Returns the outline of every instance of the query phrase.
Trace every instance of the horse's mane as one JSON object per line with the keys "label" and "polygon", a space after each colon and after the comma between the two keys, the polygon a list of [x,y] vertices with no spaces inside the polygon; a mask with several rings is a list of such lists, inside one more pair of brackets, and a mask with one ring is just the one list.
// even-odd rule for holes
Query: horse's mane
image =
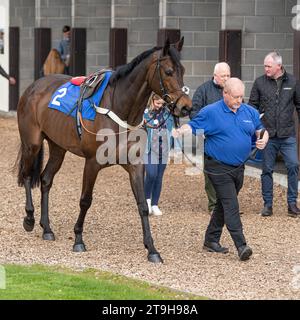
{"label": "horse's mane", "polygon": [[141,62],[149,56],[156,51],[161,49],[161,47],[155,47],[153,48],[148,50],[142,53],[136,57],[129,63],[125,65],[123,65],[117,68],[117,69],[113,74],[110,79],[110,83],[112,84],[113,83],[119,79],[122,78],[127,75]]}
{"label": "horse's mane", "polygon": [[[112,75],[110,79],[110,84],[112,84],[119,79],[124,77],[130,73],[133,69],[154,52],[162,49],[162,47],[155,47],[153,48],[148,50],[142,53],[136,57],[129,63],[125,65],[123,65],[117,68],[117,69]],[[177,49],[173,46],[171,46],[168,51],[169,54],[174,63],[178,66],[180,66],[180,54]]]}

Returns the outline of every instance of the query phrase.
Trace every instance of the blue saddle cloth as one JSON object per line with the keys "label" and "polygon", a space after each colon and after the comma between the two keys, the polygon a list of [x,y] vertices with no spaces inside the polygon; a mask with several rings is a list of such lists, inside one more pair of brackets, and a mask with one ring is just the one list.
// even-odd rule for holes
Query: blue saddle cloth
{"label": "blue saddle cloth", "polygon": [[[67,82],[62,86],[53,94],[48,107],[62,112],[76,118],[77,108],[74,107],[79,97],[80,93],[80,86],[73,85],[71,82]],[[105,77],[103,81],[98,89],[94,95],[83,101],[82,106],[82,118],[88,120],[94,120],[96,115],[96,111],[94,107],[94,104],[98,106],[102,98],[105,89],[111,76],[112,72],[109,71],[105,73]],[[71,112],[72,108],[74,110]]]}

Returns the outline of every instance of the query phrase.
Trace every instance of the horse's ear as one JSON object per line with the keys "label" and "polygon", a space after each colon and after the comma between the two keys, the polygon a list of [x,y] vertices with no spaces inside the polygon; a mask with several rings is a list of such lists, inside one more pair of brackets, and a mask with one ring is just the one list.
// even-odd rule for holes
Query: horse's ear
{"label": "horse's ear", "polygon": [[170,48],[170,42],[168,37],[165,42],[165,44],[163,50],[163,56],[167,55]]}
{"label": "horse's ear", "polygon": [[174,45],[176,49],[180,52],[181,52],[184,42],[184,37],[182,37],[179,41],[174,44],[176,45]]}

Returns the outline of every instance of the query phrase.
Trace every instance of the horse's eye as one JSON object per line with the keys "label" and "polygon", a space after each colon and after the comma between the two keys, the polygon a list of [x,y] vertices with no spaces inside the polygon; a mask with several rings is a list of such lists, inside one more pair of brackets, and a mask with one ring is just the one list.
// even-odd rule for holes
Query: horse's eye
{"label": "horse's eye", "polygon": [[167,69],[166,71],[165,69],[165,74],[168,76],[172,76],[173,74],[173,69]]}

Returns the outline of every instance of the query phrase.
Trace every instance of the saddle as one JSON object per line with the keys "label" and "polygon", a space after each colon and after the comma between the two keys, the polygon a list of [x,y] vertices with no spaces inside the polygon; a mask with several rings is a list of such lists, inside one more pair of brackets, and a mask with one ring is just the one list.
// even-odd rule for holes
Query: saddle
{"label": "saddle", "polygon": [[75,85],[80,86],[80,95],[78,100],[83,100],[88,98],[92,96],[97,90],[101,85],[105,77],[105,73],[112,70],[108,69],[103,69],[101,70],[96,72],[87,77],[81,76],[83,77],[76,77],[72,79],[71,78],[71,83]]}
{"label": "saddle", "polygon": [[[84,100],[89,98],[94,95],[94,94],[98,89],[101,85],[105,77],[105,73],[108,71],[112,71],[109,69],[103,69],[101,70],[96,72],[87,77],[77,77],[77,83],[81,82],[80,87],[80,94],[78,99],[75,105],[75,109],[77,106],[77,114],[76,118],[78,135],[81,137],[82,132],[80,120],[80,115],[82,108],[82,104]],[[75,78],[74,77],[74,82],[70,81],[75,84],[76,82]]]}

